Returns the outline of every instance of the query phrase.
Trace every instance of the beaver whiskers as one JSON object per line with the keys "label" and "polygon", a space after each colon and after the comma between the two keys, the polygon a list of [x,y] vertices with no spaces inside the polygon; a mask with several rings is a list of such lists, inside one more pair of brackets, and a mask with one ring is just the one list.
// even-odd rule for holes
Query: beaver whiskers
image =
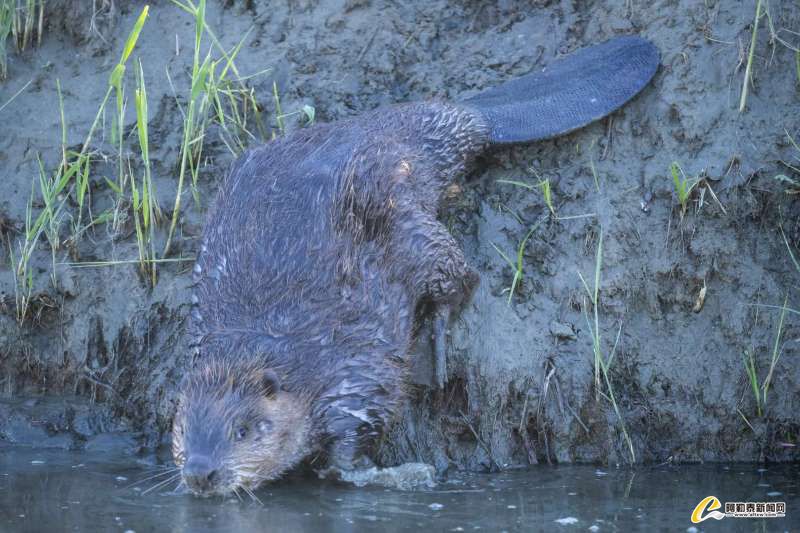
{"label": "beaver whiskers", "polygon": [[177,489],[182,482],[181,473],[181,468],[178,466],[159,465],[149,469],[148,476],[137,480],[125,487],[127,489],[139,486],[152,480],[153,485],[143,491],[142,494],[146,494],[166,486],[170,483],[177,480],[179,484],[174,488]]}
{"label": "beaver whiskers", "polygon": [[174,423],[173,454],[187,487],[195,493],[206,496],[233,492],[241,487],[247,493],[264,481],[274,479],[285,471],[284,465],[298,463],[306,454],[304,443],[308,441],[310,426],[308,421],[309,403],[300,396],[282,390],[277,374],[259,358],[247,358],[236,360],[212,358],[205,361],[187,375]]}

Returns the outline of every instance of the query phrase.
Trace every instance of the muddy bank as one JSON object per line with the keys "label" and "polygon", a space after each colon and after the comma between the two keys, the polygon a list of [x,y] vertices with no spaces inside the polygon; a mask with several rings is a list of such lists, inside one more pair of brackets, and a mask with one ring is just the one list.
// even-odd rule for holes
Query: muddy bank
{"label": "muddy bank", "polygon": [[[254,139],[282,133],[272,92],[277,87],[287,130],[304,126],[303,106],[314,106],[316,121],[336,120],[383,104],[435,97],[459,99],[530,70],[579,47],[620,34],[643,34],[662,49],[662,67],[650,87],[616,115],[577,133],[551,141],[496,152],[485,158],[442,214],[482,277],[480,287],[452,330],[448,359],[451,381],[443,393],[431,390],[427,348],[422,342],[413,399],[377,453],[383,462],[425,461],[438,466],[480,470],[547,462],[629,462],[621,416],[638,461],[797,460],[800,394],[797,316],[786,313],[766,401],[759,410],[743,362],[752,355],[759,385],[768,377],[783,305],[799,310],[798,272],[788,250],[800,257],[799,207],[776,174],[796,179],[800,153],[786,135],[800,139],[797,120],[800,98],[794,52],[773,37],[762,19],[753,62],[754,81],[744,114],[737,111],[755,10],[749,3],[667,1],[629,8],[609,2],[501,2],[496,6],[438,1],[406,5],[368,1],[285,3],[209,2],[208,22],[227,49],[246,36],[236,63],[242,76],[269,70],[248,80],[260,102],[266,126]],[[0,276],[1,440],[34,446],[82,447],[99,437],[124,440],[132,450],[167,440],[174,391],[190,356],[181,346],[188,313],[189,263],[161,264],[157,286],[151,289],[134,264],[89,268],[60,264],[136,259],[135,223],[129,217],[114,228],[102,222],[56,253],[56,267],[45,239],[32,257],[34,287],[28,319],[20,326],[16,318],[15,283],[6,246]],[[69,147],[80,146],[92,122],[139,6],[117,1],[88,19],[67,2],[54,3],[40,47],[9,56],[9,79],[0,85],[0,105],[32,79],[31,84],[0,113],[0,211],[3,236],[15,252],[24,227],[32,180],[38,188],[38,153],[51,170],[62,153],[56,78],[61,81]],[[152,117],[149,124],[154,189],[165,212],[173,205],[194,28],[191,19],[168,2],[154,3],[133,56],[142,59]],[[233,157],[215,128],[206,135],[196,203],[186,190],[171,256],[192,257],[208,204]],[[92,146],[91,210],[96,216],[114,208],[114,194],[103,177],[114,178],[117,166],[109,116]],[[619,414],[613,409],[607,384],[596,387],[592,334],[583,311],[592,313],[578,271],[592,284],[600,234],[604,235],[598,315],[601,349],[607,358],[618,339],[608,377]],[[800,9],[793,1],[771,2],[770,20],[775,36],[798,45]],[[682,217],[668,168],[676,160],[689,177],[704,175]],[[522,252],[523,280],[508,303],[514,273],[496,249],[515,259],[519,244],[538,222]],[[500,182],[503,178],[535,184],[546,177],[552,186],[553,216],[540,193]],[[126,121],[126,153],[139,173],[132,110]],[[65,218],[59,238],[69,241],[71,218]],[[158,250],[164,243],[167,223],[157,231]],[[33,213],[44,207],[35,187]]]}

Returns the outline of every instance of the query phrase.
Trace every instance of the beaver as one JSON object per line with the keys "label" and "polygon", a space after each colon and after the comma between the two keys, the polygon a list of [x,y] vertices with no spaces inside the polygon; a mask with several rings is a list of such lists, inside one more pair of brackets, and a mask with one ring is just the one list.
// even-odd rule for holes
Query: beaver
{"label": "beaver", "polygon": [[639,92],[653,76],[659,64],[659,52],[649,41],[633,36],[616,38],[570,55],[539,71],[516,79],[457,103],[430,101],[384,107],[354,118],[306,128],[246,152],[234,162],[211,208],[194,268],[190,336],[195,362],[181,384],[173,427],[173,454],[185,484],[194,494],[206,496],[253,489],[263,482],[274,479],[312,455],[324,458],[328,473],[341,473],[369,467],[369,450],[408,395],[409,354],[423,312],[432,317],[435,382],[441,388],[446,380],[446,329],[451,316],[469,297],[478,279],[457,243],[437,217],[444,189],[490,147],[549,138],[577,129],[614,111]]}

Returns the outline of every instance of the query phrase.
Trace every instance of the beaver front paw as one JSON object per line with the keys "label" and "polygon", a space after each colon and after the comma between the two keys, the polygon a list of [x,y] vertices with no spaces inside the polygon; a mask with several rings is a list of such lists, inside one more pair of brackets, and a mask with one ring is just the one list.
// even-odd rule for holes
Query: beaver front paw
{"label": "beaver front paw", "polygon": [[437,264],[437,271],[425,281],[423,293],[428,299],[438,305],[446,305],[457,308],[469,300],[475,288],[479,282],[479,274],[464,262],[454,263],[447,261],[448,269]]}
{"label": "beaver front paw", "polygon": [[401,490],[411,490],[424,487],[431,488],[436,486],[434,466],[423,463],[407,463],[394,467],[380,468],[373,466],[368,468],[348,469],[343,469],[337,466],[331,466],[324,470],[318,472],[319,478],[330,479],[350,483],[358,487],[363,487],[368,485],[379,486]]}

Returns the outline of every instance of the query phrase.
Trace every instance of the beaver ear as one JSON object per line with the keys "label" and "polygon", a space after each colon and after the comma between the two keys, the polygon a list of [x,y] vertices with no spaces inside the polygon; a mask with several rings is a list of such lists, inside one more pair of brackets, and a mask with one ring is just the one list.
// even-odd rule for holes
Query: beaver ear
{"label": "beaver ear", "polygon": [[271,369],[266,369],[262,377],[262,382],[265,392],[266,396],[272,396],[277,393],[280,389],[281,385],[279,378],[275,372],[275,371]]}

